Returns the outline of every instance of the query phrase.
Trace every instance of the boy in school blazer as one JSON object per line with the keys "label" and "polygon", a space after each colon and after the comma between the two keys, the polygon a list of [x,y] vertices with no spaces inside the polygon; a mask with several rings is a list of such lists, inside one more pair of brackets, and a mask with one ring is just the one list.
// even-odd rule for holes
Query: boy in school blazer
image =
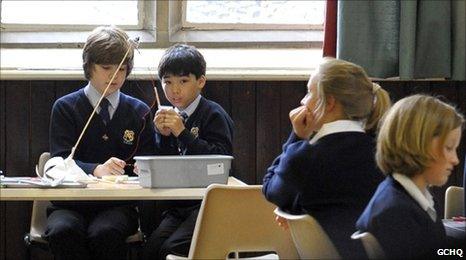
{"label": "boy in school blazer", "polygon": [[[206,68],[206,63],[202,55],[195,47],[191,46],[178,44],[173,46],[166,51],[159,64],[158,73],[166,98],[176,108],[172,109],[163,109],[157,112],[154,119],[156,130],[156,150],[158,154],[171,155],[189,155],[212,154],[232,155],[233,121],[220,105],[201,96],[200,93],[206,82],[205,72]],[[148,240],[144,252],[144,259],[165,259],[166,254],[187,255],[189,250],[192,236],[200,205],[200,201],[179,201],[170,203],[170,208],[162,214],[164,218],[159,226],[152,234]]]}
{"label": "boy in school blazer", "polygon": [[356,223],[356,228],[362,232],[368,231],[376,237],[388,258],[398,259],[402,258],[407,259],[419,258],[426,259],[438,256],[436,250],[446,248],[458,249],[460,245],[447,245],[444,227],[442,223],[442,218],[435,209],[433,198],[429,191],[429,186],[441,186],[445,184],[455,165],[459,163],[456,151],[459,145],[461,136],[461,128],[464,123],[463,116],[451,106],[434,97],[423,95],[415,95],[404,98],[397,102],[387,114],[381,125],[377,140],[376,160],[379,167],[387,176],[377,189],[371,200]]}
{"label": "boy in school blazer", "polygon": [[[117,73],[106,95],[92,120],[77,149],[74,158],[77,164],[87,173],[95,176],[131,174],[133,170],[126,167],[127,163],[133,163],[132,156],[154,154],[153,148],[155,144],[154,130],[149,107],[141,101],[121,93],[120,89],[133,67],[133,53],[132,48],[121,68]],[[122,201],[90,202],[56,202],[49,209],[45,237],[49,242],[52,251],[57,259],[125,259],[126,247],[125,239],[136,232],[138,227],[138,215],[132,202]],[[83,88],[58,99],[52,107],[50,129],[50,151],[52,156],[68,157],[84,126],[127,50],[132,47],[125,32],[118,28],[112,27],[98,27],[89,35],[83,50],[83,67],[88,84]]]}

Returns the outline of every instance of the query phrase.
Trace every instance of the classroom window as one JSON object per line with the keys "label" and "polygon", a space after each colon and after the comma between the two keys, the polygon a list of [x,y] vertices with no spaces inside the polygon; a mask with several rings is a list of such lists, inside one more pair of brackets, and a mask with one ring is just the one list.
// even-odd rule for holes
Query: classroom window
{"label": "classroom window", "polygon": [[142,22],[140,18],[139,12],[143,12],[142,7],[138,1],[19,1],[1,1],[1,19],[2,27],[9,29],[36,30],[40,31],[53,29],[57,29],[86,28],[102,25],[113,24],[125,28],[141,28]]}
{"label": "classroom window", "polygon": [[325,8],[325,1],[266,1],[262,0],[246,1],[222,1],[200,0],[185,0],[183,3],[183,27],[193,29],[295,29],[322,29],[323,27]]}
{"label": "classroom window", "polygon": [[237,1],[215,0],[176,0],[86,1],[30,1],[0,0],[1,6],[1,42],[3,47],[12,48],[46,47],[81,48],[90,30],[97,26],[114,24],[125,30],[133,38],[140,37],[140,47],[165,48],[176,43],[188,43],[202,48],[209,47],[253,47],[286,47],[321,48],[323,37],[323,27],[325,8],[325,1],[279,1],[245,0]]}

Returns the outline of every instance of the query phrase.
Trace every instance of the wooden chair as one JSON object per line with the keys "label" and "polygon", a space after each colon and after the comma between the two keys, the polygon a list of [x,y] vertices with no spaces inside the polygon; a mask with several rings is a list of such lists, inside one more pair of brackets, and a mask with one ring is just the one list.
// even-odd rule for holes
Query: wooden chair
{"label": "wooden chair", "polygon": [[355,239],[360,239],[362,243],[367,255],[369,259],[381,259],[386,258],[386,256],[381,246],[375,237],[369,232],[360,233],[359,230],[351,235],[351,238],[357,240]]}
{"label": "wooden chair", "polygon": [[287,219],[289,229],[290,229],[293,240],[299,255],[300,259],[337,259],[341,258],[333,243],[315,218],[307,214],[299,215],[294,215],[284,212],[277,207],[274,211],[276,215]]}
{"label": "wooden chair", "polygon": [[450,219],[457,216],[463,216],[464,214],[464,202],[464,188],[455,186],[451,186],[447,188],[445,195],[445,201],[444,218],[446,219]]}
{"label": "wooden chair", "polygon": [[[26,245],[27,249],[26,254],[27,259],[31,259],[31,248],[34,247],[40,248],[44,250],[49,250],[48,242],[41,237],[45,233],[45,229],[47,221],[46,210],[49,205],[51,205],[50,201],[33,201],[32,213],[31,218],[30,227],[30,231],[24,237],[24,241]],[[126,243],[128,244],[129,248],[127,255],[129,259],[131,259],[135,250],[139,248],[144,240],[143,234],[139,229],[136,233],[126,238]],[[36,166],[36,170],[40,176],[43,176],[44,170],[44,166],[48,159],[50,159],[50,153],[45,152],[40,155],[38,163]]]}
{"label": "wooden chair", "polygon": [[[32,212],[31,216],[30,229],[29,233],[25,234],[24,239],[26,246],[26,253],[27,259],[31,259],[31,248],[34,247],[40,248],[44,250],[48,250],[48,242],[42,238],[42,234],[44,234],[47,219],[46,212],[46,208],[51,204],[50,201],[33,201]],[[50,153],[45,152],[40,155],[38,162],[36,166],[36,173],[41,176],[43,176],[44,170],[44,166],[48,159],[50,159]]]}
{"label": "wooden chair", "polygon": [[[282,229],[275,223],[273,211],[275,206],[267,201],[262,194],[260,185],[248,186],[238,186],[234,187],[225,185],[213,184],[208,187],[199,212],[189,252],[188,259],[226,259],[230,253],[234,253],[237,259],[240,252],[275,252],[280,259],[297,259],[298,255],[289,232]],[[182,259],[184,258],[173,255],[169,255],[166,259]],[[270,254],[263,257],[268,259],[278,257]]]}

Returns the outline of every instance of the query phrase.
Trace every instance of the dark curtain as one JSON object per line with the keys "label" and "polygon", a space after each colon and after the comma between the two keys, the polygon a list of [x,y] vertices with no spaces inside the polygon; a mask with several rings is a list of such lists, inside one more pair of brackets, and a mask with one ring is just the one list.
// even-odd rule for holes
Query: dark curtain
{"label": "dark curtain", "polygon": [[370,76],[379,78],[396,77],[407,80],[425,78],[444,78],[456,80],[466,80],[465,59],[465,39],[466,35],[465,18],[466,12],[465,1],[453,0],[434,1],[424,0],[400,1],[338,1],[337,36],[337,57],[356,63],[364,67]]}

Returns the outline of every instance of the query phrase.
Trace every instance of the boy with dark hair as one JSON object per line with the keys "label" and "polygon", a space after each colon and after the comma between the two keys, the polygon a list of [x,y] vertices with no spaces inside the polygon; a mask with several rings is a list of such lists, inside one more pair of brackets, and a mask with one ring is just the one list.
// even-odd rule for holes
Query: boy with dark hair
{"label": "boy with dark hair", "polygon": [[[173,155],[188,155],[215,154],[232,155],[233,121],[220,105],[201,96],[200,93],[206,82],[206,63],[201,53],[193,46],[177,44],[168,49],[163,56],[159,64],[158,73],[166,98],[176,109],[162,109],[156,112],[154,122],[156,129],[156,145],[158,154]],[[171,208],[163,213],[164,218],[159,226],[152,234],[147,242],[144,254],[145,259],[165,259],[167,254],[187,255],[188,253],[200,205],[199,201],[178,201],[170,203]]]}
{"label": "boy with dark hair", "polygon": [[[133,163],[132,155],[152,155],[155,142],[155,133],[149,107],[139,100],[121,93],[120,89],[133,66],[133,50],[126,33],[117,27],[98,27],[89,35],[83,50],[83,67],[85,76],[89,81],[86,86],[57,100],[52,109],[50,128],[50,151],[52,157],[59,156],[66,158],[70,153],[94,108],[98,102],[128,49],[131,49],[116,75],[98,109],[75,152],[74,158],[77,164],[85,173],[99,177],[110,175],[133,174],[127,163]],[[125,239],[136,232],[138,227],[138,216],[133,203],[128,201],[84,202],[56,202],[47,211],[48,217],[45,238],[49,243],[51,249],[57,259],[125,259],[126,246]]]}

